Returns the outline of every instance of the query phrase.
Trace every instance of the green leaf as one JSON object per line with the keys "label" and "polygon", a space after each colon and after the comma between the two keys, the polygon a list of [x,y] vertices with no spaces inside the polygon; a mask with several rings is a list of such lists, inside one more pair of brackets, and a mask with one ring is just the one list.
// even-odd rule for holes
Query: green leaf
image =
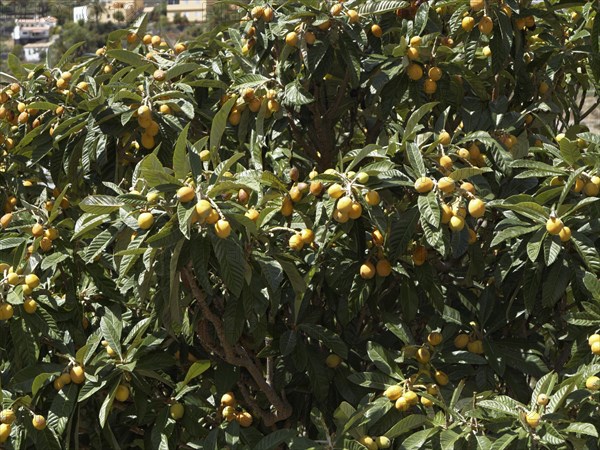
{"label": "green leaf", "polygon": [[435,192],[431,191],[426,195],[419,195],[418,199],[418,203],[419,211],[422,217],[430,224],[435,228],[437,228],[440,226],[441,218],[441,210]]}
{"label": "green leaf", "polygon": [[179,135],[176,142],[173,154],[173,164],[174,174],[176,178],[180,179],[184,179],[188,174],[191,170],[190,166],[190,162],[188,158],[186,153],[187,145],[187,137],[190,124],[189,122],[183,129]]}
{"label": "green leaf", "polygon": [[85,212],[98,215],[103,214],[109,214],[120,209],[125,204],[115,199],[117,198],[107,195],[90,195],[83,199],[79,204],[80,208]]}
{"label": "green leaf", "polygon": [[598,432],[595,426],[589,423],[574,422],[569,424],[564,428],[560,430],[563,432],[581,434],[598,438],[599,437]]}
{"label": "green leaf", "polygon": [[348,350],[346,345],[340,337],[330,330],[320,325],[303,323],[297,326],[298,330],[305,332],[308,336],[321,342],[329,349],[336,354],[344,359],[348,358]]}
{"label": "green leaf", "polygon": [[99,411],[98,415],[101,428],[105,426],[112,408],[112,406],[120,380],[116,376],[111,383],[108,389],[108,395],[106,395]]}
{"label": "green leaf", "polygon": [[348,376],[348,380],[360,386],[368,388],[380,390],[384,390],[388,387],[397,383],[397,380],[389,377],[378,372],[358,372],[352,374]]}
{"label": "green leaf", "polygon": [[414,143],[408,143],[406,149],[406,153],[410,164],[418,176],[426,176],[426,170],[421,151],[418,146]]}
{"label": "green leaf", "polygon": [[404,254],[408,245],[412,239],[420,218],[419,209],[415,207],[416,208],[411,208],[399,214],[399,217],[394,217],[390,233],[387,242],[393,262],[394,262],[403,254]]}
{"label": "green leaf", "polygon": [[391,351],[385,348],[381,345],[375,342],[369,341],[367,344],[367,353],[369,357],[376,367],[383,372],[388,375],[393,376],[400,370],[394,360],[395,358]]}
{"label": "green leaf", "polygon": [[211,129],[210,134],[210,141],[209,148],[212,152],[213,149],[218,149],[220,146],[221,139],[227,125],[229,114],[236,101],[235,97],[228,100],[220,109],[214,117],[212,121]]}
{"label": "green leaf", "polygon": [[195,378],[196,378],[210,368],[210,361],[206,360],[197,361],[192,364],[188,370],[184,379],[182,383],[181,388],[187,385]]}
{"label": "green leaf", "polygon": [[296,106],[306,105],[315,102],[314,97],[300,84],[299,79],[285,85],[285,90],[283,98],[283,105]]}
{"label": "green leaf", "polygon": [[430,422],[426,415],[419,414],[412,414],[397,422],[395,425],[386,432],[385,431],[385,436],[391,439],[393,439],[415,429],[423,426]]}
{"label": "green leaf", "polygon": [[109,58],[113,58],[128,65],[135,67],[141,67],[147,65],[148,63],[140,54],[128,50],[120,49],[114,49],[106,51],[106,56]]}
{"label": "green leaf", "polygon": [[246,264],[243,251],[239,244],[231,238],[221,239],[216,236],[211,236],[212,240],[213,248],[215,252],[220,269],[220,273],[226,286],[234,296],[239,297],[245,284],[245,279],[244,277]]}
{"label": "green leaf", "polygon": [[570,280],[571,271],[564,261],[558,261],[552,265],[542,286],[542,303],[544,307],[551,307],[564,295]]}
{"label": "green leaf", "polygon": [[119,359],[123,359],[121,347],[122,321],[109,309],[105,307],[104,314],[100,321],[100,330],[102,331],[104,338],[108,342],[110,346],[118,355]]}
{"label": "green leaf", "polygon": [[460,168],[455,170],[448,175],[448,177],[456,181],[467,179],[471,177],[487,173],[492,171],[492,169],[487,167],[483,168],[467,167],[465,168]]}
{"label": "green leaf", "polygon": [[279,447],[280,445],[288,442],[295,437],[296,437],[296,433],[292,430],[288,429],[281,429],[276,431],[275,431],[268,434],[257,443],[253,448],[253,450],[273,450]]}
{"label": "green leaf", "polygon": [[509,405],[504,402],[502,402],[495,400],[482,400],[477,403],[478,406],[487,409],[497,412],[503,413],[508,416],[517,418],[519,416],[519,412],[514,405]]}
{"label": "green leaf", "polygon": [[372,14],[380,15],[388,12],[397,11],[395,10],[406,8],[410,6],[409,2],[402,0],[370,0],[363,4],[359,8],[359,12],[361,15]]}

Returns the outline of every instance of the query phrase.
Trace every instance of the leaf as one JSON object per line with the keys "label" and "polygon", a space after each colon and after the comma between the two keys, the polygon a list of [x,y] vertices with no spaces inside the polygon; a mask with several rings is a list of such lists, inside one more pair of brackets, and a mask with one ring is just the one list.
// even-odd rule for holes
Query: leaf
{"label": "leaf", "polygon": [[296,433],[292,430],[288,429],[281,429],[276,431],[275,431],[268,434],[259,441],[253,448],[253,450],[273,450],[277,448],[282,444],[288,442],[295,437],[296,437]]}
{"label": "leaf", "polygon": [[359,8],[359,12],[361,15],[372,14],[383,14],[389,12],[395,11],[399,9],[407,8],[410,4],[409,2],[402,0],[370,0],[363,4]]}
{"label": "leaf", "polygon": [[223,281],[229,290],[234,296],[239,297],[245,284],[245,280],[244,276],[246,264],[243,251],[237,242],[230,238],[226,239],[222,239],[215,236],[211,236],[214,250],[221,270],[220,271]]}
{"label": "leaf", "polygon": [[147,65],[148,61],[144,60],[139,53],[136,53],[128,50],[120,49],[114,49],[106,51],[106,56],[109,58],[113,58],[128,65],[135,67],[139,67]]}
{"label": "leaf", "polygon": [[411,166],[419,176],[426,176],[426,170],[421,151],[418,146],[414,143],[408,143],[406,148],[406,152],[409,162]]}
{"label": "leaf", "polygon": [[599,437],[598,432],[595,426],[589,423],[576,422],[568,424],[566,428],[561,429],[562,432],[582,434],[598,438]]}
{"label": "leaf", "polygon": [[396,380],[378,372],[357,372],[348,376],[348,380],[360,386],[368,388],[380,390],[384,390],[391,385],[396,384]]}
{"label": "leaf", "polygon": [[291,106],[299,106],[309,104],[315,102],[314,98],[307,90],[303,88],[298,79],[285,86],[285,90],[283,98],[283,104]]}
{"label": "leaf", "polygon": [[551,266],[549,271],[542,286],[542,303],[544,307],[551,307],[564,295],[570,279],[570,270],[564,261],[558,261]]}
{"label": "leaf", "polygon": [[399,214],[399,218],[394,218],[387,244],[390,250],[390,255],[393,256],[393,262],[395,262],[405,251],[415,232],[420,217],[418,208],[411,208]]}
{"label": "leaf", "polygon": [[430,224],[435,228],[437,228],[440,226],[441,218],[441,210],[435,192],[431,191],[426,195],[419,195],[418,199],[418,203],[419,211],[422,217]]}
{"label": "leaf", "polygon": [[124,359],[121,350],[122,321],[109,309],[105,307],[104,314],[100,321],[100,329],[102,332],[104,337],[108,342],[110,346],[118,355],[119,359]]}
{"label": "leaf", "polygon": [[85,198],[79,203],[79,207],[85,212],[98,215],[103,214],[109,214],[120,209],[125,205],[114,197],[106,195],[90,195]]}
{"label": "leaf", "polygon": [[493,444],[490,450],[505,450],[510,448],[510,444],[519,436],[516,434],[505,433],[496,440]]}
{"label": "leaf", "polygon": [[[417,126],[422,119],[428,114],[430,114],[434,107],[437,106],[438,102],[432,102],[424,104],[420,107],[409,116],[407,121],[405,127],[404,133],[402,137],[402,143],[413,140],[418,132],[418,128]],[[420,174],[425,174],[424,169]],[[413,168],[417,168],[413,166]]]}
{"label": "leaf", "polygon": [[377,368],[386,374],[392,376],[399,371],[397,364],[394,361],[394,357],[389,350],[388,350],[381,345],[375,342],[369,341],[367,344],[367,353],[372,362],[374,363]]}
{"label": "leaf", "polygon": [[429,422],[427,416],[420,414],[412,414],[402,419],[391,428],[384,434],[387,438],[393,439],[406,433],[422,426]]}
{"label": "leaf", "polygon": [[456,181],[467,179],[474,176],[480,175],[484,173],[492,172],[492,169],[487,167],[483,168],[467,167],[465,168],[460,168],[455,170],[448,175],[448,177]]}
{"label": "leaf", "polygon": [[184,179],[191,170],[190,166],[190,162],[186,155],[187,141],[187,137],[190,124],[189,122],[183,129],[179,135],[177,139],[173,153],[173,164],[174,174],[176,178],[180,179]]}
{"label": "leaf", "polygon": [[112,407],[113,402],[116,394],[117,389],[119,385],[119,378],[115,377],[108,389],[109,393],[105,397],[98,414],[101,428],[104,428]]}
{"label": "leaf", "polygon": [[515,417],[515,418],[519,416],[519,411],[512,406],[507,405],[501,402],[494,400],[482,400],[477,403],[478,406],[487,409],[498,412],[503,413],[508,416]]}
{"label": "leaf", "polygon": [[316,339],[321,342],[328,348],[343,359],[348,358],[348,350],[346,345],[340,337],[330,330],[320,325],[303,323],[297,326],[298,330],[303,331],[309,336],[314,339]]}
{"label": "leaf", "polygon": [[199,376],[203,373],[210,368],[210,361],[206,360],[201,361],[197,361],[192,364],[188,370],[184,379],[182,383],[182,387],[188,385],[190,381]]}
{"label": "leaf", "polygon": [[236,101],[235,97],[228,100],[220,109],[215,115],[212,121],[211,129],[210,134],[209,149],[211,150],[220,148],[221,139],[226,127],[229,114]]}

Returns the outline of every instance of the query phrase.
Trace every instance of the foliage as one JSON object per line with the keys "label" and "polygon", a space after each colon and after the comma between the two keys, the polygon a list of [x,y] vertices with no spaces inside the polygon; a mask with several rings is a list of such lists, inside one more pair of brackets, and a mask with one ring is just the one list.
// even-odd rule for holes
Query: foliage
{"label": "foliage", "polygon": [[0,94],[0,198],[5,210],[0,222],[0,320],[1,413],[0,438],[15,448],[101,448],[372,449],[379,448],[412,449],[597,448],[599,421],[600,288],[598,247],[600,138],[581,123],[588,113],[581,100],[600,89],[598,3],[564,7],[562,3],[421,2],[357,0],[336,4],[306,1],[243,5],[246,17],[174,47],[147,32],[144,17],[128,30],[113,31],[94,57],[77,57],[75,45],[53,66],[23,66],[13,57]]}

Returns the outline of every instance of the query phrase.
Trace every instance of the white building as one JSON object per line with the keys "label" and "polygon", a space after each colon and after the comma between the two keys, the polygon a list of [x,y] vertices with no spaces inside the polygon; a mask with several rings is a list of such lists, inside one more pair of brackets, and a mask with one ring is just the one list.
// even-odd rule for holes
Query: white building
{"label": "white building", "polygon": [[77,23],[81,20],[81,21],[86,22],[88,21],[88,7],[86,6],[75,6],[73,9],[73,21]]}
{"label": "white building", "polygon": [[[206,22],[208,19],[208,11],[215,1],[216,0],[167,0],[166,9],[166,15],[169,21],[173,21],[176,16],[185,17],[190,22]],[[152,6],[147,6],[144,10],[144,12],[149,13],[155,8]]]}
{"label": "white building", "polygon": [[45,17],[47,18],[23,19],[17,19],[15,22],[15,26],[13,30],[12,37],[16,42],[23,43],[50,39],[51,29],[57,25],[57,19],[53,17]]}
{"label": "white building", "polygon": [[48,52],[53,42],[43,41],[45,42],[37,42],[26,44],[23,48],[25,62],[40,62],[42,59]]}

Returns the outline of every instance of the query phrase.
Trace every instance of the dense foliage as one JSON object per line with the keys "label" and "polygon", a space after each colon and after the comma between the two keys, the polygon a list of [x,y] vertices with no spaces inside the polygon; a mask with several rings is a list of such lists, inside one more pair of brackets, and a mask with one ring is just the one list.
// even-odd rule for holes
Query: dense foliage
{"label": "dense foliage", "polygon": [[581,124],[600,92],[598,2],[459,1],[421,2],[358,0],[340,3],[305,0],[237,6],[248,11],[241,23],[214,29],[193,41],[170,46],[159,36],[148,34],[144,17],[130,29],[112,32],[94,57],[76,57],[76,45],[54,66],[26,66],[9,57],[9,73],[0,73],[0,253],[0,441],[8,448],[378,449],[435,449],[598,448],[600,319],[599,245],[600,137]]}

